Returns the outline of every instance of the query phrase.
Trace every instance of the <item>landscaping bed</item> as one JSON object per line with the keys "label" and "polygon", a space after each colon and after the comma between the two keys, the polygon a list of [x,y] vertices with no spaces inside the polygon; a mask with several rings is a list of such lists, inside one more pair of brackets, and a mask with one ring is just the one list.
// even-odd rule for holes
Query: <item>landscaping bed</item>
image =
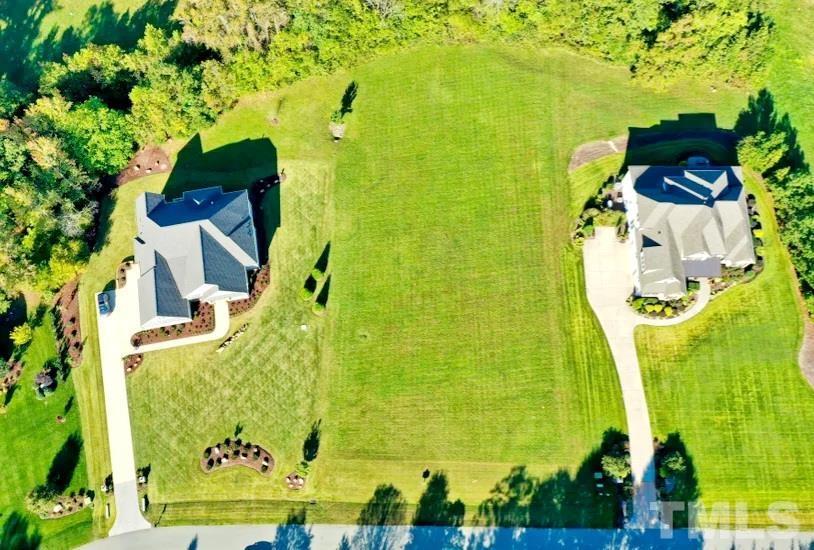
{"label": "landscaping bed", "polygon": [[239,465],[253,469],[264,475],[270,475],[274,467],[274,460],[270,453],[261,447],[248,442],[243,442],[239,439],[232,440],[228,437],[224,442],[205,449],[200,460],[201,469],[207,473],[223,468]]}
{"label": "landscaping bed", "polygon": [[688,294],[680,298],[672,300],[663,300],[653,297],[639,297],[632,295],[628,298],[627,302],[636,313],[642,316],[653,319],[666,318],[674,317],[681,314],[685,311],[693,306],[697,300],[697,296],[700,285],[697,281],[689,281],[687,286]]}
{"label": "landscaping bed", "polygon": [[262,294],[268,286],[270,282],[270,274],[268,264],[264,264],[261,269],[251,274],[250,289],[250,294],[249,298],[229,302],[229,312],[230,316],[236,316],[249,310],[256,304]]}
{"label": "landscaping bed", "polygon": [[21,375],[23,364],[19,362],[13,362],[9,364],[9,371],[4,376],[0,385],[0,395],[6,394],[18,381]]}
{"label": "landscaping bed", "polygon": [[621,241],[626,240],[628,231],[627,222],[621,192],[614,189],[615,177],[611,176],[602,186],[596,194],[587,201],[581,214],[574,223],[571,233],[572,242],[578,245],[583,243],[585,238],[593,238],[596,226],[611,226],[616,228],[617,238]]}
{"label": "landscaping bed", "polygon": [[29,499],[29,508],[34,512],[42,519],[56,519],[68,516],[79,512],[92,505],[92,496],[81,489],[78,493],[72,493],[69,495],[62,495],[49,500],[43,500]]}
{"label": "landscaping bed", "polygon": [[144,345],[205,334],[212,332],[215,327],[214,308],[211,304],[204,302],[199,302],[194,308],[191,322],[162,327],[139,332],[134,335],[131,339],[131,344],[137,348]]}
{"label": "landscaping bed", "polygon": [[78,293],[78,279],[74,279],[63,287],[56,296],[55,303],[55,308],[57,315],[54,316],[55,325],[60,343],[60,355],[68,358],[71,367],[78,367],[81,363],[83,347],[83,343],[80,320]]}
{"label": "landscaping bed", "polygon": [[171,165],[168,156],[163,150],[158,147],[151,147],[142,150],[137,153],[130,162],[117,176],[115,182],[117,186],[123,185],[135,179],[153,174],[162,173],[170,171]]}
{"label": "landscaping bed", "polygon": [[123,360],[123,366],[127,375],[133,372],[142,364],[143,360],[143,354],[134,354],[126,356]]}

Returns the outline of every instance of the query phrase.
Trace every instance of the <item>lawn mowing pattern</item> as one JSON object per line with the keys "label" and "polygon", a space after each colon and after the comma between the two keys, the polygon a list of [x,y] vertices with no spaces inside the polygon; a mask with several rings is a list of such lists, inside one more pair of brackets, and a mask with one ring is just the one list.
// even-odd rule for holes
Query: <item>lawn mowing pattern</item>
{"label": "lawn mowing pattern", "polygon": [[[0,485],[0,527],[13,510],[26,514],[25,498],[34,487],[45,482],[53,459],[71,434],[80,433],[79,404],[75,398],[72,376],[64,381],[58,378],[59,385],[55,393],[42,400],[37,399],[32,387],[36,375],[47,361],[56,358],[56,341],[50,314],[46,314],[41,324],[35,327],[33,340],[22,356],[25,365],[22,376],[5,414],[0,416],[0,469],[3,481]],[[84,511],[65,518],[44,521],[33,515],[28,515],[30,522],[43,535],[45,548],[70,548],[88,541],[92,535],[91,512]],[[85,459],[82,452],[65,493],[88,487]],[[65,423],[57,424],[55,419],[57,415],[65,416]],[[65,414],[67,401],[72,401],[71,409]]]}
{"label": "lawn mowing pattern", "polygon": [[[151,355],[128,383],[138,465],[151,464],[152,520],[169,504],[160,524],[272,521],[286,516],[293,500],[317,500],[308,518],[351,523],[378,483],[394,483],[414,504],[424,487],[420,474],[424,468],[448,470],[453,498],[465,498],[469,516],[495,483],[521,462],[542,476],[561,468],[575,469],[611,425],[624,428],[618,384],[604,341],[585,301],[579,252],[568,245],[573,209],[595,191],[586,181],[572,193],[566,169],[571,150],[584,141],[622,134],[628,126],[651,125],[682,112],[717,110],[721,123],[731,124],[746,95],[687,84],[658,96],[631,84],[625,71],[559,51],[526,54],[516,48],[452,47],[426,47],[381,59],[352,73],[310,79],[275,93],[248,97],[201,135],[202,156],[171,176],[182,187],[217,183],[243,185],[262,175],[264,160],[224,149],[245,139],[270,139],[289,178],[281,190],[282,224],[272,243],[272,285],[258,305],[232,326],[251,320],[250,330],[222,355],[213,354],[216,343]],[[83,306],[92,314],[92,294],[113,277],[117,263],[132,253],[133,201],[142,190],[161,191],[168,176],[152,176],[118,189],[106,247],[94,257],[83,282]],[[245,429],[241,437],[266,445],[281,465],[270,481],[239,471],[202,475],[195,460],[211,440],[230,435],[239,421]],[[326,317],[318,321],[296,295],[324,245],[331,239],[332,290]],[[320,453],[304,491],[290,494],[282,479],[293,467],[312,421],[323,419]],[[327,131],[328,116],[353,78],[360,88],[344,141],[332,144]],[[315,332],[304,335],[298,325],[305,319]],[[340,173],[333,177],[337,155]]]}
{"label": "lawn mowing pattern", "polygon": [[334,354],[322,468],[316,470],[321,492],[333,499],[347,498],[351,489],[364,500],[378,483],[394,483],[413,502],[420,493],[422,468],[447,469],[453,498],[462,498],[471,511],[513,464],[524,464],[543,477],[560,468],[573,469],[598,442],[605,428],[623,425],[618,382],[604,340],[585,302],[580,257],[568,244],[572,215],[594,189],[569,190],[566,168],[571,151],[582,141],[621,134],[627,126],[674,117],[702,97],[650,96],[629,85],[625,73],[563,53],[530,54],[508,49],[458,47],[412,51],[406,63],[393,58],[376,61],[354,73],[360,93],[337,169],[334,283]]}
{"label": "lawn mowing pattern", "polygon": [[767,193],[750,180],[747,185],[759,198],[758,207],[765,229],[766,268],[754,282],[731,289],[714,300],[700,316],[676,327],[664,328],[640,327],[637,331],[637,341],[647,397],[655,435],[679,432],[686,445],[698,475],[701,500],[707,507],[723,501],[734,507],[736,502],[746,503],[749,509],[749,527],[761,527],[774,524],[766,514],[768,505],[777,501],[794,502],[799,510],[798,519],[804,527],[814,525],[814,459],[810,453],[814,440],[810,427],[814,421],[814,393],[802,377],[796,360],[801,338],[801,315],[786,251],[780,246]]}

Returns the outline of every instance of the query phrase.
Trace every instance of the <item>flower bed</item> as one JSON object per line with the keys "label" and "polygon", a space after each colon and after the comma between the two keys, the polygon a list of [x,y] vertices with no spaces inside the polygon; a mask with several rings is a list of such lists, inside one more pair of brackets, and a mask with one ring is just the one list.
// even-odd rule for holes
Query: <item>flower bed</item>
{"label": "flower bed", "polygon": [[126,356],[123,360],[123,366],[127,375],[133,372],[142,364],[143,360],[143,354],[133,354]]}
{"label": "flower bed", "polygon": [[214,308],[210,303],[200,302],[193,312],[192,322],[178,324],[139,332],[134,335],[131,339],[131,344],[137,348],[143,345],[210,333],[215,329]]}
{"label": "flower bed", "polygon": [[72,493],[69,495],[62,495],[51,498],[40,498],[35,495],[36,491],[29,496],[27,503],[29,509],[35,513],[42,519],[56,519],[68,516],[79,512],[88,507],[92,507],[92,498],[91,494],[82,489],[77,493]]}
{"label": "flower bed", "polygon": [[55,305],[56,314],[54,318],[55,325],[60,341],[60,352],[68,361],[72,367],[78,367],[81,363],[83,347],[83,342],[79,315],[78,290],[78,278],[64,285],[56,296]]}
{"label": "flower bed", "polygon": [[253,274],[250,283],[250,294],[249,298],[229,302],[229,314],[233,317],[250,310],[254,306],[270,283],[270,271],[267,263],[261,269]]}
{"label": "flower bed", "polygon": [[205,449],[200,460],[201,469],[206,473],[210,473],[216,470],[232,466],[242,466],[251,468],[264,475],[270,475],[274,467],[274,460],[270,453],[261,447],[248,442],[243,443],[240,439],[232,440],[228,438],[223,442]]}
{"label": "flower bed", "polygon": [[120,264],[117,270],[116,284],[116,288],[121,288],[125,286],[126,282],[126,275],[127,271],[133,265],[133,261],[125,261]]}
{"label": "flower bed", "polygon": [[219,346],[216,351],[217,353],[221,353],[227,349],[233,342],[239,338],[245,333],[248,328],[248,323],[245,323],[233,334],[223,342]]}
{"label": "flower bed", "polygon": [[662,300],[652,297],[637,297],[632,295],[628,298],[627,302],[636,313],[645,317],[654,319],[663,318],[670,318],[679,315],[691,307],[697,300],[697,293],[699,288],[699,284],[693,280],[688,283],[688,294],[678,299],[672,300]]}

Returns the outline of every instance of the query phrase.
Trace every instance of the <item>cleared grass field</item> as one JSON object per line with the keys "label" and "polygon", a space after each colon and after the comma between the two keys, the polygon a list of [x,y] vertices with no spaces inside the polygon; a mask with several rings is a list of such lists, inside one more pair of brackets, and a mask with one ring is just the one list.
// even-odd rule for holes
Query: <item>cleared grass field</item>
{"label": "cleared grass field", "polygon": [[[618,384],[607,348],[584,299],[579,255],[569,244],[570,223],[578,207],[593,190],[584,181],[572,190],[565,170],[570,152],[580,143],[689,112],[716,111],[722,124],[731,124],[746,94],[686,84],[658,96],[631,84],[625,71],[559,51],[528,53],[516,48],[423,47],[376,61],[347,74],[309,80],[275,94],[248,98],[190,145],[176,144],[179,168],[170,176],[154,176],[118,190],[106,247],[93,260],[83,284],[84,307],[92,312],[91,293],[109,281],[119,260],[131,254],[133,199],[143,189],[180,189],[215,183],[244,186],[274,166],[285,169],[289,179],[280,187],[280,226],[271,242],[272,285],[257,308],[233,324],[251,323],[248,332],[222,355],[214,354],[214,344],[150,355],[128,382],[138,465],[151,464],[151,518],[162,523],[281,520],[297,502],[310,501],[309,520],[352,522],[379,483],[393,483],[414,504],[423,490],[422,470],[446,470],[452,497],[465,501],[468,521],[496,483],[516,464],[543,478],[563,468],[572,475],[610,427],[625,429]],[[204,475],[195,462],[202,449],[242,428],[241,437],[269,447],[279,464],[270,480],[240,469]],[[331,241],[328,316],[318,319],[297,294],[327,241]],[[293,470],[312,422],[321,420],[321,447],[304,491],[287,491],[282,478]],[[331,144],[326,121],[352,79],[360,87],[344,142]]]}
{"label": "cleared grass field", "polygon": [[[0,486],[0,530],[11,513],[15,511],[24,514],[30,523],[32,531],[37,530],[44,539],[44,548],[71,548],[92,539],[91,512],[84,511],[62,519],[45,521],[25,512],[25,498],[35,486],[45,483],[50,470],[63,471],[68,482],[64,493],[89,488],[84,453],[63,455],[64,460],[54,462],[61,449],[71,435],[81,435],[78,407],[71,376],[65,381],[59,379],[57,391],[43,400],[38,400],[32,388],[36,375],[49,360],[56,358],[56,340],[50,316],[46,314],[42,323],[35,328],[33,340],[22,356],[25,367],[21,378],[4,414],[0,415],[0,468],[2,475]],[[65,422],[59,425],[55,420],[58,415],[64,416]]]}
{"label": "cleared grass field", "polygon": [[752,181],[750,190],[757,195],[765,231],[766,269],[755,281],[729,290],[711,303],[706,312],[684,324],[668,329],[639,327],[637,341],[647,397],[655,434],[678,433],[686,444],[697,473],[701,501],[710,511],[715,503],[727,503],[733,511],[737,502],[748,506],[750,527],[761,527],[774,524],[767,514],[770,503],[789,502],[797,507],[796,519],[804,526],[814,526],[814,459],[808,451],[814,444],[814,436],[809,428],[814,422],[814,392],[801,375],[797,360],[802,328],[802,315],[797,302],[790,264],[785,251],[780,245],[768,195]]}

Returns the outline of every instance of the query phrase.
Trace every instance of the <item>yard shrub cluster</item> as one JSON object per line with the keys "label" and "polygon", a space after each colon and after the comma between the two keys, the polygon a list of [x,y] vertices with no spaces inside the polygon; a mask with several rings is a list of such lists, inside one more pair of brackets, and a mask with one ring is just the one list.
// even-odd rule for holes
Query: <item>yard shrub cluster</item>
{"label": "yard shrub cluster", "polygon": [[0,141],[0,185],[9,190],[0,197],[0,313],[8,307],[8,296],[28,285],[47,292],[69,281],[84,265],[94,222],[99,178],[122,170],[137,146],[189,135],[207,126],[243,94],[275,88],[310,75],[325,73],[353,64],[374,54],[419,41],[526,40],[533,44],[562,44],[630,67],[636,78],[658,85],[677,76],[692,74],[743,83],[760,75],[772,26],[758,0],[689,0],[681,3],[644,0],[516,0],[509,2],[486,0],[180,0],[172,20],[161,29],[149,25],[134,47],[88,44],[60,61],[44,64],[36,91],[4,78],[0,82],[0,116],[14,122],[3,122]]}

